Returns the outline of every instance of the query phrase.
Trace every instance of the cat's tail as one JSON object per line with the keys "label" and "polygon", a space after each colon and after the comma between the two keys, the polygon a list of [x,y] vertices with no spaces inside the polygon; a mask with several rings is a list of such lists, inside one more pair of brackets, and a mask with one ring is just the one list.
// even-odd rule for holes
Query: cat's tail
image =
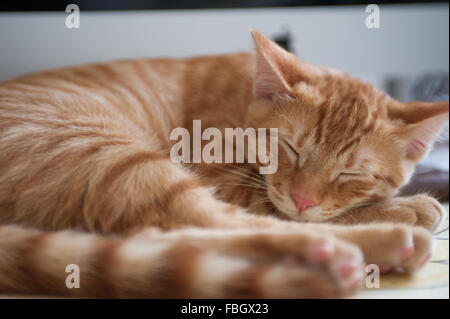
{"label": "cat's tail", "polygon": [[161,232],[153,229],[149,229],[135,235],[122,238],[72,231],[45,232],[14,225],[0,226],[0,294],[35,294],[47,296],[93,297],[108,298],[156,298],[187,297],[185,288],[190,288],[187,280],[192,270],[188,257],[192,257],[193,251],[177,249],[177,245],[160,237],[146,236],[150,233],[156,234]]}
{"label": "cat's tail", "polygon": [[95,297],[133,297],[137,298],[166,297],[182,297],[186,266],[186,253],[176,251],[161,241],[147,241],[137,236],[126,238],[107,237],[99,235],[72,231],[44,232],[18,226],[0,226],[0,294],[34,294],[56,296]]}

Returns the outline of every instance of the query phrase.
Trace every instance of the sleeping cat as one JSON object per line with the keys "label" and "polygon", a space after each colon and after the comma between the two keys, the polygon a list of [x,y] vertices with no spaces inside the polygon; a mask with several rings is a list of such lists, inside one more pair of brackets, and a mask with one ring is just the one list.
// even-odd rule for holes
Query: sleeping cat
{"label": "sleeping cat", "polygon": [[[369,85],[340,71],[301,61],[256,31],[252,31],[256,52],[182,59],[144,59],[71,67],[22,76],[0,84],[0,293],[32,293],[92,297],[265,297],[269,298],[342,297],[352,293],[364,284],[365,264],[375,263],[384,271],[415,272],[431,257],[432,233],[443,219],[445,211],[436,200],[426,195],[403,198],[393,196],[410,179],[415,163],[425,156],[448,119],[449,103],[398,102]],[[203,127],[230,128],[278,128],[278,170],[273,174],[259,175],[260,163],[226,164],[184,164],[171,161],[169,154],[174,142],[168,138],[173,128],[184,127],[191,130],[194,119],[201,119]],[[79,265],[80,288],[66,288],[66,267],[71,264]]]}

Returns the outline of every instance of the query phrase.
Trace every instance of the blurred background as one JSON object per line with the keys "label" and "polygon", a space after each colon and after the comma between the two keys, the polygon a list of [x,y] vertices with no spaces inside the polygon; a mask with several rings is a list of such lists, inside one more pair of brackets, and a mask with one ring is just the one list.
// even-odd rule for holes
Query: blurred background
{"label": "blurred background", "polygon": [[[201,54],[211,54],[253,50],[249,29],[253,27],[275,40],[304,60],[345,70],[351,74],[371,82],[394,97],[404,101],[417,100],[448,100],[449,84],[449,2],[401,1],[377,1],[380,11],[380,28],[366,28],[366,6],[370,3],[365,1],[243,0],[201,0],[197,1],[181,0],[170,1],[156,0],[107,1],[103,0],[44,1],[0,1],[0,81],[22,74],[43,69],[90,62],[129,58],[166,56],[179,57]],[[414,182],[404,189],[405,194],[421,191],[430,191],[442,199],[448,199],[449,160],[448,155],[448,134],[444,134],[432,153],[419,167]],[[80,11],[80,28],[67,28],[65,22],[68,15],[65,11],[67,4],[78,4]]]}

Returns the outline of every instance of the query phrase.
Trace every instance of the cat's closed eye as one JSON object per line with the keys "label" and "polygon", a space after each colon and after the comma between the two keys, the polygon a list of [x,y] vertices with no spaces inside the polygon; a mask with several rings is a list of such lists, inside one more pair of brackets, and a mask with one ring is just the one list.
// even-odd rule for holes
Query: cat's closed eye
{"label": "cat's closed eye", "polygon": [[363,174],[356,172],[341,172],[340,174],[339,172],[338,178],[360,178],[364,176]]}

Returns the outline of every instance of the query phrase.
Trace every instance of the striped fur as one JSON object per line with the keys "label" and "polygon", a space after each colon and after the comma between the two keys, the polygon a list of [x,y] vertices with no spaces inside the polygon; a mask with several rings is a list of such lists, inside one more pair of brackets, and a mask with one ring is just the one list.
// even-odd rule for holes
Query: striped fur
{"label": "striped fur", "polygon": [[[0,264],[0,292],[35,293],[97,297],[335,297],[349,294],[361,285],[363,262],[374,262],[413,272],[425,261],[431,248],[431,235],[420,228],[393,224],[404,223],[435,229],[443,217],[443,209],[433,198],[422,195],[409,199],[391,197],[409,180],[416,162],[423,157],[448,117],[448,103],[399,103],[369,85],[338,71],[302,62],[255,31],[256,55],[245,53],[184,59],[142,59],[71,67],[26,75],[0,84]],[[170,131],[179,126],[192,130],[193,119],[202,119],[202,127],[280,128],[279,169],[274,175],[258,175],[259,164],[176,164],[170,160]],[[315,191],[321,198],[321,204],[298,214],[290,194],[292,186]],[[81,289],[65,288],[65,266],[78,263],[81,270]],[[301,224],[289,220],[339,223],[373,223],[366,226]]]}

